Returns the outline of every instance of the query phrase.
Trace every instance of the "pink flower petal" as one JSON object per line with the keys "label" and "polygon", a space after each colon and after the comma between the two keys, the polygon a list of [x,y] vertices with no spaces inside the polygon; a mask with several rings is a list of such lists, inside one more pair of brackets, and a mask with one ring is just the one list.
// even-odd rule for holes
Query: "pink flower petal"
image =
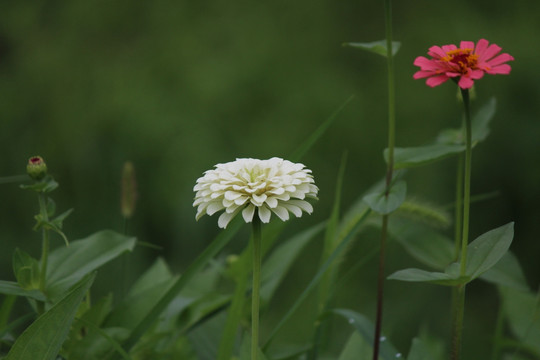
{"label": "pink flower petal", "polygon": [[461,41],[460,46],[461,49],[474,49],[475,47],[474,42],[470,41]]}
{"label": "pink flower petal", "polygon": [[488,74],[509,74],[511,70],[511,66],[507,64],[504,64],[494,67],[487,71]]}
{"label": "pink flower petal", "polygon": [[470,75],[471,78],[475,80],[481,79],[484,75],[484,72],[485,71],[476,69],[477,70],[471,70]]}
{"label": "pink flower petal", "polygon": [[428,51],[428,55],[429,55],[435,58],[445,57],[446,56],[446,52],[438,46],[431,46]]}
{"label": "pink flower petal", "polygon": [[477,44],[475,50],[475,54],[476,54],[480,57],[481,57],[487,48],[489,44],[489,42],[488,41],[484,39],[480,39]]}
{"label": "pink flower petal", "polygon": [[427,71],[421,70],[414,73],[413,78],[414,79],[416,80],[425,78],[436,75],[436,73],[432,71]]}
{"label": "pink flower petal", "polygon": [[426,84],[431,87],[434,87],[439,85],[445,82],[449,79],[446,75],[442,74],[444,75],[440,75],[432,77],[431,77],[426,80]]}
{"label": "pink flower petal", "polygon": [[458,84],[459,87],[463,89],[469,89],[474,85],[474,81],[469,77],[465,76],[462,76],[459,81]]}
{"label": "pink flower petal", "polygon": [[413,65],[421,67],[422,70],[435,70],[439,68],[441,68],[440,67],[436,61],[427,59],[428,58],[422,57],[417,57],[414,62]]}
{"label": "pink flower petal", "polygon": [[505,63],[505,62],[514,60],[514,58],[510,55],[506,53],[503,53],[488,61],[487,63],[492,67]]}
{"label": "pink flower petal", "polygon": [[495,44],[491,44],[481,55],[479,53],[478,62],[482,62],[487,61],[492,58],[496,55],[501,51],[501,47]]}
{"label": "pink flower petal", "polygon": [[451,45],[444,45],[441,47],[444,52],[445,52],[444,56],[446,56],[446,53],[451,52],[449,51],[457,50],[457,47],[453,44],[449,44]]}

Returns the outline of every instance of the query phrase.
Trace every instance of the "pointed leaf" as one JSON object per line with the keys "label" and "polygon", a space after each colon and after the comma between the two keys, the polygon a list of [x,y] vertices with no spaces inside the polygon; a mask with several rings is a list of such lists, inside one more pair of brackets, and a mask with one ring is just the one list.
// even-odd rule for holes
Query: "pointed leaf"
{"label": "pointed leaf", "polygon": [[408,355],[406,360],[441,360],[445,359],[444,345],[439,342],[434,340],[421,338],[414,338]]}
{"label": "pointed leaf", "polygon": [[411,256],[426,265],[443,271],[454,259],[454,245],[450,239],[436,231],[419,223],[396,218],[389,223],[389,231]]}
{"label": "pointed leaf", "polygon": [[431,272],[419,269],[411,268],[409,269],[401,270],[394,273],[387,277],[392,280],[397,280],[413,282],[426,282],[439,285],[452,286],[462,284],[467,282],[468,278],[464,277],[459,277],[459,274],[436,272]]}
{"label": "pointed leaf", "polygon": [[534,294],[530,292],[525,292],[509,288],[499,287],[502,298],[502,304],[510,328],[515,337],[523,344],[535,351],[537,356],[540,356],[540,342],[537,340],[540,339],[540,299],[539,294]]}
{"label": "pointed leaf", "polygon": [[473,117],[471,127],[472,125],[472,139],[473,143],[478,142],[484,141],[490,133],[489,125],[495,113],[496,109],[496,102],[495,98],[491,98],[488,103],[483,106]]}
{"label": "pointed leaf", "polygon": [[[465,145],[460,145],[435,144],[431,145],[417,147],[399,148],[395,148],[394,153],[394,167],[397,169],[414,167],[426,165],[465,151]],[[388,149],[385,149],[384,154],[385,161],[388,161]]]}
{"label": "pointed leaf", "polygon": [[[334,309],[329,312],[335,314],[342,316],[348,323],[352,325],[359,334],[361,334],[368,344],[373,344],[374,340],[374,324],[364,316],[351,310],[345,309]],[[384,360],[394,360],[402,356],[389,341],[383,336],[380,343],[380,348],[379,359]]]}
{"label": "pointed leaf", "polygon": [[[352,42],[348,42],[343,44],[343,46],[347,46],[357,48],[371,52],[382,56],[387,57],[387,40],[379,40],[381,41],[367,42],[369,43]],[[402,43],[396,41],[392,41],[392,55],[395,56],[399,49]]]}
{"label": "pointed leaf", "polygon": [[303,248],[318,234],[324,229],[324,224],[319,224],[298,234],[275,249],[269,257],[264,263],[262,267],[261,278],[261,284],[260,297],[265,301],[269,301],[274,293],[277,287],[281,282],[285,275],[297,258]]}
{"label": "pointed leaf", "polygon": [[519,290],[528,291],[529,287],[520,265],[516,257],[511,252],[507,252],[493,267],[480,276],[480,278],[487,281],[495,284],[513,288]]}
{"label": "pointed leaf", "polygon": [[301,144],[288,158],[291,161],[296,162],[300,160],[316,142],[326,131],[330,125],[331,125],[341,112],[349,103],[355,96],[351,96],[336,110]]}
{"label": "pointed leaf", "polygon": [[81,301],[90,287],[95,277],[95,273],[85,277],[70,290],[67,295],[63,298],[55,305],[42,315],[23,332],[12,347],[5,360],[54,360],[67,336],[71,325]]}
{"label": "pointed leaf", "polygon": [[39,268],[38,261],[32,257],[27,253],[17,248],[16,248],[12,257],[13,267],[14,274],[20,287],[26,290],[39,289]]}
{"label": "pointed leaf", "polygon": [[40,301],[45,301],[46,299],[45,295],[40,291],[36,289],[30,290],[23,289],[18,283],[9,281],[0,280],[0,294],[22,296]]}
{"label": "pointed leaf", "polygon": [[241,217],[236,217],[225,230],[221,231],[218,235],[193,262],[179,278],[173,284],[166,293],[164,293],[156,304],[133,329],[129,337],[123,345],[124,349],[129,350],[135,345],[143,334],[157,321],[159,317],[175,298],[179,293],[208,262],[231,241],[233,237],[239,230],[243,223]]}
{"label": "pointed leaf", "polygon": [[358,332],[354,331],[349,338],[338,359],[339,360],[349,360],[368,359],[372,357],[373,350],[372,349],[372,345],[368,344],[364,338]]}
{"label": "pointed leaf", "polygon": [[482,235],[469,244],[468,248],[466,272],[471,279],[471,280],[477,278],[496,264],[505,254],[508,250],[513,239],[514,229],[514,224],[512,221],[511,223],[490,231]]}
{"label": "pointed leaf", "polygon": [[406,188],[407,190],[406,182],[402,180],[395,182],[390,189],[387,197],[385,192],[372,193],[365,196],[363,199],[370,207],[374,211],[380,214],[386,215],[398,209],[400,205],[404,202],[406,195]]}
{"label": "pointed leaf", "polygon": [[56,249],[50,253],[49,260],[46,289],[47,293],[53,300],[61,295],[71,286],[87,274],[97,269],[127,251],[132,251],[136,243],[136,239],[132,237],[127,237],[123,235],[109,230],[105,230],[96,233],[82,240],[73,241],[69,247],[61,247]]}

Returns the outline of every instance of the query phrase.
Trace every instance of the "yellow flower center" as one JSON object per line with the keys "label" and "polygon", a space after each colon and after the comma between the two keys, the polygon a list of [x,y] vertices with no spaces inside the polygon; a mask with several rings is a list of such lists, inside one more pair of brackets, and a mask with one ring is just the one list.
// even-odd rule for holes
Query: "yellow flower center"
{"label": "yellow flower center", "polygon": [[468,68],[475,68],[477,64],[478,59],[478,55],[472,53],[474,49],[467,48],[463,49],[459,49],[453,50],[446,52],[446,56],[441,58],[442,61],[447,62],[458,65],[461,73],[466,73]]}

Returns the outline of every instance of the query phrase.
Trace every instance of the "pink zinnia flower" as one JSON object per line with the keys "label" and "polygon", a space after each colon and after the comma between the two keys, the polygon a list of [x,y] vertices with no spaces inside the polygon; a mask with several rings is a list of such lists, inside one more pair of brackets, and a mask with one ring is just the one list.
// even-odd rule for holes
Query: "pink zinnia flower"
{"label": "pink zinnia flower", "polygon": [[413,75],[414,79],[427,78],[426,83],[429,86],[434,87],[443,83],[451,78],[455,79],[459,77],[458,86],[463,89],[468,89],[472,87],[475,80],[482,78],[484,73],[493,74],[510,74],[511,68],[506,62],[515,59],[510,55],[505,53],[495,56],[501,51],[501,47],[494,44],[489,45],[488,41],[484,39],[480,39],[476,45],[470,41],[462,41],[459,48],[454,45],[432,46],[427,53],[433,58],[429,59],[422,56],[416,58],[413,65],[420,66],[420,70]]}

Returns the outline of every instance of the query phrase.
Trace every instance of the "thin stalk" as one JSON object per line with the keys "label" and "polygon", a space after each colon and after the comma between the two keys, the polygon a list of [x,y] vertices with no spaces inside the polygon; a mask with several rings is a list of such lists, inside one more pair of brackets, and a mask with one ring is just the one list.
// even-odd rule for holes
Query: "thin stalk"
{"label": "thin stalk", "polygon": [[379,360],[379,353],[381,333],[382,323],[382,314],[384,291],[384,276],[385,254],[386,243],[388,222],[388,215],[384,215],[382,219],[381,242],[380,246],[379,267],[378,277],[377,298],[377,309],[376,313],[375,334],[373,348],[373,360]]}
{"label": "thin stalk", "polygon": [[[461,244],[462,226],[463,206],[463,202],[464,160],[464,155],[460,154],[458,158],[456,174],[456,187],[455,210],[455,225],[454,242],[455,246],[454,251],[454,260],[456,263],[459,259]],[[455,285],[452,289],[451,318],[453,328],[456,328],[457,319],[459,295],[458,289]]]}
{"label": "thin stalk", "polygon": [[[43,226],[42,233],[42,245],[41,266],[39,284],[39,288],[43,293],[45,289],[46,275],[48,261],[48,255],[50,246],[49,233],[48,229]],[[40,213],[44,221],[48,223],[48,216],[45,197],[44,195],[40,194],[38,200],[39,198]]]}
{"label": "thin stalk", "polygon": [[460,252],[461,245],[461,241],[463,209],[463,193],[464,161],[464,157],[462,154],[458,156],[458,161],[456,173],[456,187],[455,210],[455,228],[454,241],[455,239],[454,261],[458,261]]}
{"label": "thin stalk", "polygon": [[[50,248],[49,231],[44,226],[42,229],[42,244],[41,267],[39,277],[39,290],[43,293],[45,293],[46,278],[46,274],[47,270],[49,249]],[[44,222],[48,222],[48,216],[45,195],[39,193],[38,198],[40,210],[40,214]],[[39,301],[37,309],[39,314],[42,314],[45,310],[45,304]]]}
{"label": "thin stalk", "polygon": [[[469,101],[469,93],[467,89],[461,89],[465,115],[466,147],[464,173],[464,184],[463,188],[464,192],[463,203],[463,221],[462,225],[460,275],[464,277],[466,273],[467,247],[468,243],[470,199],[471,171],[472,149],[472,134]],[[453,322],[452,348],[451,355],[452,360],[460,360],[463,327],[465,298],[465,290],[466,284],[457,285],[456,291],[457,291],[455,303],[455,318]]]}
{"label": "thin stalk", "polygon": [[465,275],[466,271],[467,247],[468,243],[469,227],[470,194],[471,176],[472,148],[472,129],[469,102],[469,93],[467,89],[462,89],[461,91],[464,105],[465,113],[466,143],[464,183],[463,215],[461,251],[461,260],[460,275]]}
{"label": "thin stalk", "polygon": [[259,301],[261,265],[261,223],[257,213],[255,215],[253,221],[253,275],[252,298],[252,307],[251,311],[252,319],[252,332],[251,355],[251,360],[257,360],[258,356],[259,332]]}
{"label": "thin stalk", "polygon": [[498,310],[496,324],[493,339],[493,344],[491,360],[496,360],[500,358],[501,343],[503,338],[504,318],[504,312],[502,303],[500,301]]}
{"label": "thin stalk", "polygon": [[[395,87],[392,42],[392,15],[391,0],[384,0],[385,21],[386,29],[387,62],[388,84],[388,157],[386,179],[386,190],[385,194],[387,198],[389,193],[393,174],[395,138]],[[376,318],[373,351],[373,360],[378,360],[381,334],[383,309],[384,283],[384,270],[386,241],[388,230],[388,213],[382,217],[381,241],[380,248],[378,281]]]}

